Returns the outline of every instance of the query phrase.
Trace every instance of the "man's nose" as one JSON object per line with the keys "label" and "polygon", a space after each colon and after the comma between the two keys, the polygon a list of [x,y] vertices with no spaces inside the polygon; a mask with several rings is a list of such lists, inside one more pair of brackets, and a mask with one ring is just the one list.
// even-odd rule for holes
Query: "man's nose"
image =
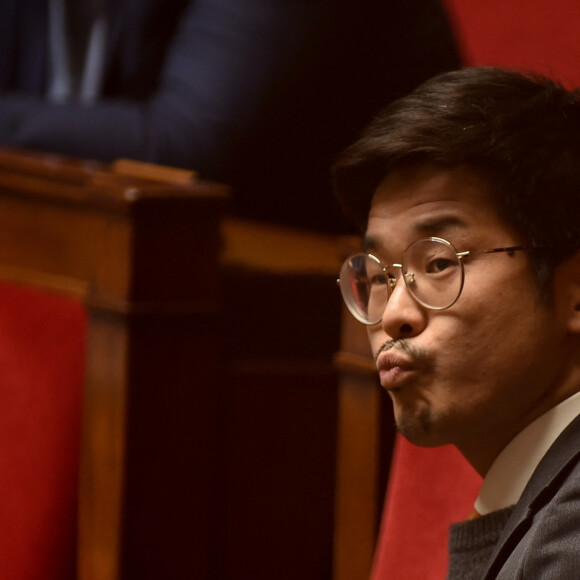
{"label": "man's nose", "polygon": [[405,283],[402,274],[398,278],[385,307],[381,321],[382,328],[392,339],[414,336],[422,332],[425,327],[427,320],[425,310],[413,297],[410,292]]}

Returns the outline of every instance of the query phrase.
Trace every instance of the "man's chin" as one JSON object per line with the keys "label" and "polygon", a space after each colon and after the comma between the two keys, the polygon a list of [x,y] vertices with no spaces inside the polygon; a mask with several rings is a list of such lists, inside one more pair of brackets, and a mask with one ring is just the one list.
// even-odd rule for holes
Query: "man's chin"
{"label": "man's chin", "polygon": [[412,444],[422,447],[426,447],[430,448],[445,445],[451,443],[448,436],[442,429],[438,428],[439,422],[437,421],[427,413],[423,413],[418,415],[410,416],[404,414],[400,417],[396,417],[396,426],[399,433]]}

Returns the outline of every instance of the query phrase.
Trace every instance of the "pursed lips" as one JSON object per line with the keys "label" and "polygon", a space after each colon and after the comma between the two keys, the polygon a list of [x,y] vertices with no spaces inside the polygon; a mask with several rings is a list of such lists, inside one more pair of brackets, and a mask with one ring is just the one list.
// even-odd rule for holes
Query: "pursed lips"
{"label": "pursed lips", "polygon": [[392,349],[380,353],[376,360],[376,364],[379,374],[381,385],[387,390],[395,390],[401,387],[403,383],[415,370],[415,366],[412,360],[403,354]]}

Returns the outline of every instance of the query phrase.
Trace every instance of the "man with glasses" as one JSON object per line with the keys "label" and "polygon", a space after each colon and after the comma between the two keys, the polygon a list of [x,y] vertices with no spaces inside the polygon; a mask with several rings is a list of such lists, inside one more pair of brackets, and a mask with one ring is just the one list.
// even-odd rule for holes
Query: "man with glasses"
{"label": "man with glasses", "polygon": [[348,309],[367,329],[381,383],[392,399],[397,427],[408,440],[424,447],[453,444],[484,478],[474,518],[451,527],[449,579],[580,578],[580,254],[580,95],[546,78],[484,67],[441,74],[381,112],[354,145],[347,149],[334,167],[335,188],[346,210],[364,228],[363,252],[347,259],[340,272],[340,288]]}

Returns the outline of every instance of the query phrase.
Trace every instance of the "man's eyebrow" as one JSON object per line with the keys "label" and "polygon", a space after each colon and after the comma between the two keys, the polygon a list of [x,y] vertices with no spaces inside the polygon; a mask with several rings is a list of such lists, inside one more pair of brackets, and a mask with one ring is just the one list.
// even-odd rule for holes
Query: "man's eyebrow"
{"label": "man's eyebrow", "polygon": [[365,236],[362,241],[362,248],[364,252],[372,252],[372,251],[377,249],[378,245],[379,245],[375,237],[369,236]]}

